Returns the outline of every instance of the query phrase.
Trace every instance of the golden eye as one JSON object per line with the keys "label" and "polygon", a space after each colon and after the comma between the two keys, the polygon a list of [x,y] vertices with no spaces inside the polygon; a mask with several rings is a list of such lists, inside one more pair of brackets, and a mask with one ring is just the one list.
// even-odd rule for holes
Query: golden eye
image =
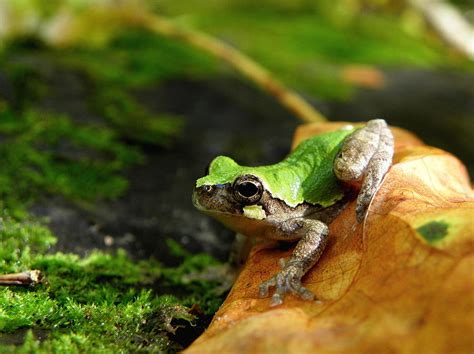
{"label": "golden eye", "polygon": [[234,181],[233,188],[233,194],[235,199],[241,203],[246,205],[255,204],[260,200],[263,194],[263,186],[260,180],[256,176],[250,175],[244,175],[239,177]]}

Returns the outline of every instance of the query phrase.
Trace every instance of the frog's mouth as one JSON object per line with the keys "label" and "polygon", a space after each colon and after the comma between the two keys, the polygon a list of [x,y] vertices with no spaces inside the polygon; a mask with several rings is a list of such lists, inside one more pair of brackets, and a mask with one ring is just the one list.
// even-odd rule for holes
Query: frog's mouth
{"label": "frog's mouth", "polygon": [[232,193],[232,187],[230,183],[226,184],[216,185],[204,185],[200,187],[196,187],[193,192],[192,200],[195,207],[199,210],[205,213],[220,214],[227,214],[238,215],[243,214],[242,205],[233,198]]}
{"label": "frog's mouth", "polygon": [[226,185],[224,184],[210,187],[202,186],[194,189],[192,198],[194,206],[202,212],[214,218],[232,230],[245,235],[264,235],[266,228],[266,224],[264,220],[266,216],[264,211],[261,207],[257,207],[258,210],[247,210],[249,206],[244,206],[233,198],[231,191],[231,184]]}

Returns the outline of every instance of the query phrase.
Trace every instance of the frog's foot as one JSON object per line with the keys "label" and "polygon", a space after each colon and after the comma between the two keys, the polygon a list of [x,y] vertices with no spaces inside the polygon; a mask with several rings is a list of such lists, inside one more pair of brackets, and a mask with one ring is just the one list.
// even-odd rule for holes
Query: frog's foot
{"label": "frog's foot", "polygon": [[280,265],[282,269],[279,273],[270,279],[262,283],[259,288],[259,293],[260,297],[264,297],[268,296],[269,290],[271,287],[275,287],[275,292],[272,296],[270,306],[276,306],[283,303],[284,297],[287,293],[292,293],[304,300],[314,300],[314,294],[306,288],[302,286],[301,279],[304,274],[303,262],[297,261],[291,261],[285,264],[285,259],[280,259]]}

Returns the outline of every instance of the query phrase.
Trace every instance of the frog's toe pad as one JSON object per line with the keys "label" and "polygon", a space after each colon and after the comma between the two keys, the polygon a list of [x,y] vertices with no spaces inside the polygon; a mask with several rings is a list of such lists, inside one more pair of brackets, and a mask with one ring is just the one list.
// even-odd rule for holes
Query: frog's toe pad
{"label": "frog's toe pad", "polygon": [[272,278],[262,283],[259,287],[259,296],[262,298],[267,297],[269,293],[269,290],[270,288],[275,286],[276,284],[276,277],[272,277]]}
{"label": "frog's toe pad", "polygon": [[270,306],[272,307],[280,305],[283,303],[283,296],[277,293],[275,293],[272,297],[270,302]]}
{"label": "frog's toe pad", "polygon": [[298,291],[298,295],[304,300],[312,301],[315,300],[315,296],[314,295],[311,291],[306,288],[302,286],[301,286],[299,290]]}
{"label": "frog's toe pad", "polygon": [[270,287],[275,287],[275,292],[272,296],[270,304],[272,306],[276,306],[282,304],[284,300],[284,296],[290,292],[304,300],[313,301],[315,298],[313,292],[302,286],[301,281],[302,273],[301,268],[297,265],[287,265],[276,275],[270,279],[262,283],[259,288],[259,293],[260,297],[264,297],[268,296]]}

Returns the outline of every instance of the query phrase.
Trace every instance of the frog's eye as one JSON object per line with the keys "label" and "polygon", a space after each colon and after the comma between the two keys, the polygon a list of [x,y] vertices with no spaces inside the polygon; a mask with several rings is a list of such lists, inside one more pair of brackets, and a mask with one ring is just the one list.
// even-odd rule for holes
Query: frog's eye
{"label": "frog's eye", "polygon": [[235,199],[242,204],[249,205],[257,203],[261,198],[263,194],[263,186],[260,180],[256,177],[252,175],[244,175],[239,177],[234,181],[233,186],[233,194]]}

